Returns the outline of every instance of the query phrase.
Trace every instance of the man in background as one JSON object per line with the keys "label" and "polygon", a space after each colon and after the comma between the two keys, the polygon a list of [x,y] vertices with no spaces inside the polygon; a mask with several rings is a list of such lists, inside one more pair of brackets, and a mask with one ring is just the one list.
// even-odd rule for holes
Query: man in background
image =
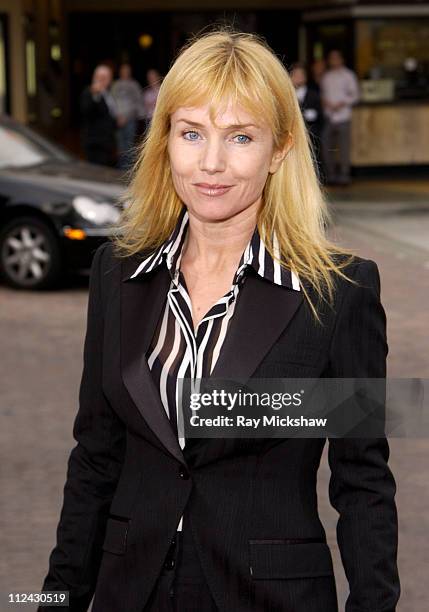
{"label": "man in background", "polygon": [[309,85],[320,93],[320,83],[323,75],[326,71],[326,63],[325,59],[321,58],[319,59],[315,59],[311,64],[310,68],[309,81]]}
{"label": "man in background", "polygon": [[162,78],[159,72],[155,69],[149,69],[146,76],[148,85],[144,90],[143,95],[143,117],[145,125],[145,133],[149,127],[154,111],[160,87]]}
{"label": "man in background", "polygon": [[[325,116],[325,123],[322,134],[322,150],[326,175],[327,184],[346,185],[350,183],[350,159],[352,106],[359,100],[359,85],[355,73],[344,65],[344,59],[342,53],[336,49],[327,54],[328,69],[322,77],[320,83],[322,103]],[[337,167],[336,152],[338,152],[338,165]]]}
{"label": "man in background", "polygon": [[94,71],[91,85],[82,92],[80,102],[80,107],[83,123],[82,143],[87,160],[92,163],[110,166],[115,165],[116,106],[110,90],[113,76],[111,68],[106,65],[98,65]]}
{"label": "man in background", "polygon": [[143,103],[143,94],[141,86],[136,80],[132,78],[132,67],[127,63],[123,63],[119,69],[119,78],[113,85],[112,92],[117,108],[117,126],[118,168],[126,170],[132,165],[134,157],[133,152],[135,144],[138,122],[142,113]]}
{"label": "man in background", "polygon": [[290,76],[294,86],[303,117],[310,135],[317,166],[317,170],[320,178],[321,171],[320,168],[320,144],[321,132],[323,124],[323,112],[320,98],[319,91],[314,88],[309,86],[307,82],[307,70],[303,63],[297,62],[292,65],[290,71]]}

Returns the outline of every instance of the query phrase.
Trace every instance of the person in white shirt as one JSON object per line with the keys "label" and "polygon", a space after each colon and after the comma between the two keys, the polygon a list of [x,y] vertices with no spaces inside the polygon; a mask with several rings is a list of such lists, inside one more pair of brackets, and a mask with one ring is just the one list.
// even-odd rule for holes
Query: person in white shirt
{"label": "person in white shirt", "polygon": [[132,69],[129,63],[123,63],[119,69],[119,79],[115,81],[112,87],[112,94],[117,105],[117,126],[118,168],[126,170],[132,165],[134,149],[137,132],[137,124],[143,102],[143,93],[140,85],[132,76]]}
{"label": "person in white shirt", "polygon": [[[336,184],[345,185],[350,182],[350,141],[352,106],[359,101],[359,85],[355,73],[344,65],[344,59],[342,53],[338,50],[331,50],[327,57],[328,69],[321,79],[321,95],[325,118],[324,128],[322,134],[322,151],[325,168],[327,184]],[[338,168],[336,157],[338,150]]]}

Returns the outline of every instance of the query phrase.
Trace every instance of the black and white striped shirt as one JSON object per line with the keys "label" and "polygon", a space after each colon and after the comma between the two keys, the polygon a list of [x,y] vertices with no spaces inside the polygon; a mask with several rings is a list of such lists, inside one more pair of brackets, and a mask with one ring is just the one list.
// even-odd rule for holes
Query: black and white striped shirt
{"label": "black and white striped shirt", "polygon": [[[299,278],[292,272],[280,266],[270,255],[260,237],[257,227],[243,253],[229,291],[214,304],[199,323],[194,331],[191,302],[180,266],[189,220],[188,211],[184,208],[170,237],[157,249],[141,262],[130,278],[152,271],[159,266],[166,264],[171,276],[171,282],[164,308],[159,320],[146,356],[156,386],[159,390],[161,401],[183,449],[186,441],[178,435],[179,385],[181,379],[186,378],[193,380],[205,377],[209,377],[215,366],[233,316],[240,288],[245,281],[247,268],[251,267],[262,277],[274,283],[300,291]],[[278,243],[274,239],[274,251],[278,250]]]}

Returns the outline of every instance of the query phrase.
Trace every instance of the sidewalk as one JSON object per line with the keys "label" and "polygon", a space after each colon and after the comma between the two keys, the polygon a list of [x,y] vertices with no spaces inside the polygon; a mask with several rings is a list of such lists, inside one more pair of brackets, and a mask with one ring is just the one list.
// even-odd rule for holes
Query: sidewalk
{"label": "sidewalk", "polygon": [[[378,265],[381,281],[381,299],[387,315],[387,333],[389,349],[387,364],[388,378],[429,378],[428,328],[429,322],[427,303],[429,292],[429,180],[356,180],[350,187],[327,189],[328,199],[331,203],[334,223],[329,232],[336,241],[363,257],[374,260]],[[428,474],[429,439],[423,438],[390,439],[390,465],[397,484],[397,503],[399,519],[399,540],[398,561],[402,592],[398,609],[402,612],[420,612],[428,608],[427,578],[429,514],[427,510],[429,501]],[[318,502],[323,523],[326,527],[329,544],[333,553],[340,610],[344,610],[348,589],[335,535],[337,516],[330,504],[327,493],[330,477],[326,447],[318,476]]]}
{"label": "sidewalk", "polygon": [[342,188],[330,188],[326,190],[327,196],[332,205],[333,222],[351,230],[356,230],[374,239],[381,245],[388,243],[395,244],[403,257],[410,257],[416,264],[420,264],[429,269],[429,180],[356,180],[350,187]]}
{"label": "sidewalk", "polygon": [[382,301],[387,312],[389,342],[388,373],[389,377],[429,377],[429,362],[428,337],[429,319],[425,305],[429,294],[429,181],[358,181],[349,188],[333,188],[327,194],[332,207],[334,225],[328,230],[331,238],[361,256],[376,261],[380,272]]}
{"label": "sidewalk", "polygon": [[349,205],[355,204],[366,205],[394,204],[424,206],[429,207],[429,178],[425,179],[420,178],[408,179],[401,178],[397,179],[355,178],[349,187],[330,187],[326,189],[334,202]]}

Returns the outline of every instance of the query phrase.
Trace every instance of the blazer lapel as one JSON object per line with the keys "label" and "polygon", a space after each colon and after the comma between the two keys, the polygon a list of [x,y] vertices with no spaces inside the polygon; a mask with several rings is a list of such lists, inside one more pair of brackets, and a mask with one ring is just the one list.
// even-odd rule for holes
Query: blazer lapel
{"label": "blazer lapel", "polygon": [[303,292],[280,286],[250,274],[240,291],[236,308],[230,327],[212,374],[212,378],[235,379],[241,379],[246,380],[251,376],[272,346],[291,321],[295,313],[303,300]]}
{"label": "blazer lapel", "polygon": [[179,461],[186,464],[183,454],[176,436],[160,399],[159,393],[154,384],[145,356],[163,308],[170,283],[170,277],[167,269],[163,267],[151,273],[140,275],[133,279],[128,278],[137,266],[138,261],[133,268],[129,262],[123,265],[121,289],[121,368],[123,381],[133,401],[148,425],[166,449]]}
{"label": "blazer lapel", "polygon": [[[169,273],[164,267],[148,274],[142,274],[133,279],[128,279],[138,263],[127,262],[123,266],[123,281],[121,285],[121,366],[123,381],[133,401],[148,425],[166,449],[180,462],[186,464],[184,456],[156,389],[145,356],[163,308],[170,283]],[[240,292],[233,319],[216,364],[212,374],[213,378],[246,380],[251,376],[272,346],[291,321],[303,300],[303,292],[279,286],[249,274]]]}

